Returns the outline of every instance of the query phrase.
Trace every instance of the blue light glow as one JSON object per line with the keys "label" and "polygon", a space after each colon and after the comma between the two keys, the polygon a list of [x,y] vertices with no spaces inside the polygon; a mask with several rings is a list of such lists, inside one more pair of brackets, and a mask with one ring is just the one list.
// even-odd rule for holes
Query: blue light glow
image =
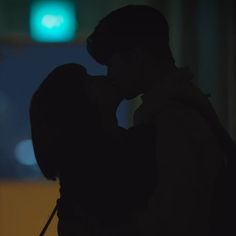
{"label": "blue light glow", "polygon": [[73,2],[64,0],[50,1],[43,0],[32,3],[31,7],[30,20],[30,31],[32,39],[39,42],[65,42],[73,40],[75,36],[77,23],[76,22],[75,6],[74,6]]}
{"label": "blue light glow", "polygon": [[28,166],[36,165],[37,163],[35,157],[32,143],[31,139],[25,139],[27,140],[23,140],[18,143],[15,148],[15,155],[16,159],[20,164]]}

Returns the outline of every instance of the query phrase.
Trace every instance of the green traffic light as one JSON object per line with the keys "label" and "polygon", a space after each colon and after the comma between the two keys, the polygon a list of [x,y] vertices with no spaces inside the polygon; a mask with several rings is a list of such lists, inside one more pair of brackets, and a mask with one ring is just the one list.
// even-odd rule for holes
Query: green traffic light
{"label": "green traffic light", "polygon": [[77,23],[76,20],[75,7],[73,2],[64,0],[65,1],[49,1],[42,0],[32,3],[31,7],[30,18],[30,33],[33,40],[40,42],[65,42],[73,40],[75,36]]}

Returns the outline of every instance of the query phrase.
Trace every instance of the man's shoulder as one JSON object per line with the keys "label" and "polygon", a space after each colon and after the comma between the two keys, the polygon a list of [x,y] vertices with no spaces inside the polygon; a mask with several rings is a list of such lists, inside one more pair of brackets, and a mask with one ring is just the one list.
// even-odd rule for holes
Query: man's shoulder
{"label": "man's shoulder", "polygon": [[190,106],[184,104],[180,102],[173,101],[169,101],[164,104],[163,105],[160,109],[156,111],[154,117],[153,117],[155,120],[160,122],[165,121],[179,121],[177,122],[190,120],[192,121],[196,119],[200,119],[202,120],[203,118],[200,112],[196,109]]}
{"label": "man's shoulder", "polygon": [[153,122],[160,132],[161,131],[179,132],[179,134],[187,134],[194,138],[201,139],[201,140],[206,139],[212,138],[213,135],[208,123],[207,119],[201,114],[201,112],[193,107],[182,104],[178,102],[170,102],[165,105],[155,116]]}

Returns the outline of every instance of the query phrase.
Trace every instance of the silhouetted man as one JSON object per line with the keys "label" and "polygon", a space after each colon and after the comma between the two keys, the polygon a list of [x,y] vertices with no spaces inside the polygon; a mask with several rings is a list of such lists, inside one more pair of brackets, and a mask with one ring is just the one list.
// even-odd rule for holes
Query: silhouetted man
{"label": "silhouetted man", "polygon": [[159,11],[147,6],[140,6],[130,5],[114,11],[109,14],[99,22],[94,31],[88,38],[87,45],[89,53],[100,63],[108,66],[108,76],[111,82],[118,87],[126,98],[130,99],[142,94],[142,104],[134,114],[134,124],[153,124],[157,131],[156,154],[158,173],[158,186],[154,195],[150,198],[148,208],[134,212],[133,220],[141,235],[161,235],[204,236],[211,235],[213,226],[221,219],[213,211],[220,202],[215,193],[219,187],[219,182],[224,169],[224,152],[220,146],[216,136],[209,124],[214,123],[216,127],[221,125],[207,97],[192,82],[192,75],[187,68],[177,68],[169,46],[169,29],[167,21]]}

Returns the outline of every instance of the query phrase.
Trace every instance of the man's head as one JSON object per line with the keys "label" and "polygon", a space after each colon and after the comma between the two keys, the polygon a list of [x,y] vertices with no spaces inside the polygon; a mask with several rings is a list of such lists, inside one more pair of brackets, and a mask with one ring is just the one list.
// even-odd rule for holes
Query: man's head
{"label": "man's head", "polygon": [[148,66],[152,65],[160,68],[168,64],[175,64],[169,47],[169,29],[168,24],[164,16],[157,10],[151,7],[142,5],[128,5],[112,12],[102,19],[96,27],[93,33],[88,37],[87,46],[89,53],[100,63],[108,66],[108,75],[114,83],[124,91],[124,96],[127,98],[131,98],[141,93],[145,92],[152,82],[153,82],[151,78],[145,76]]}

